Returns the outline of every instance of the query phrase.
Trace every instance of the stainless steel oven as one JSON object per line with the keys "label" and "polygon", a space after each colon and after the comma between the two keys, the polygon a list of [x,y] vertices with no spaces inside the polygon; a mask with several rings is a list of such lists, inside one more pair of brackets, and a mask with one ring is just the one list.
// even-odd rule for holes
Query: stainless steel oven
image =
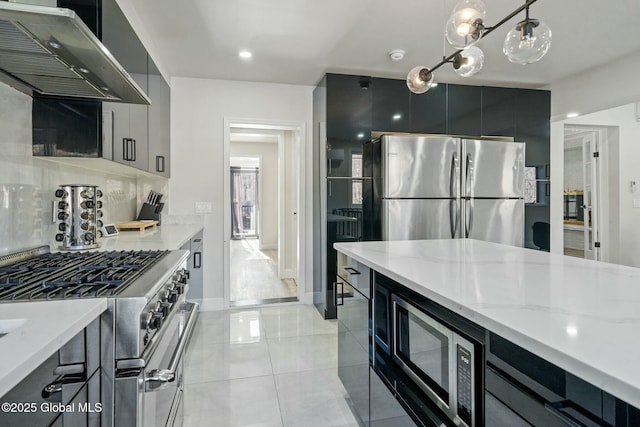
{"label": "stainless steel oven", "polygon": [[182,425],[183,377],[183,358],[198,316],[197,303],[183,303],[173,316],[169,317],[161,335],[157,335],[140,359],[120,360],[116,364],[115,385],[115,407],[120,409],[114,415],[114,426],[136,426],[173,426],[178,427]]}
{"label": "stainless steel oven", "polygon": [[480,347],[479,343],[474,344],[441,321],[425,312],[415,304],[399,295],[392,294],[392,311],[393,339],[391,340],[392,358],[401,368],[456,425],[477,426],[476,403],[477,378],[483,374],[476,371],[476,349]]}

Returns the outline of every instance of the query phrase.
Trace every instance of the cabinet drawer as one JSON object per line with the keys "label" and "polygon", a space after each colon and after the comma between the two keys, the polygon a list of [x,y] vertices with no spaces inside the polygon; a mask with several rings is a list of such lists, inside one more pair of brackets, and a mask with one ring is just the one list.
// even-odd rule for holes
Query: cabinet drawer
{"label": "cabinet drawer", "polygon": [[340,278],[361,293],[367,298],[370,298],[370,269],[366,266],[342,253],[338,252],[337,258],[337,273]]}

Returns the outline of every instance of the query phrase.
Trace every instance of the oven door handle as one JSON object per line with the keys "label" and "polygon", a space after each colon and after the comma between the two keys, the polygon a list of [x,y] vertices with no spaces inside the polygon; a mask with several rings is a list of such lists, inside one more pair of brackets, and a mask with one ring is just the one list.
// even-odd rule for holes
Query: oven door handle
{"label": "oven door handle", "polygon": [[84,372],[67,375],[60,375],[56,380],[51,383],[47,385],[42,389],[41,394],[42,398],[52,401],[61,401],[61,393],[64,385],[69,384],[85,382],[86,378]]}
{"label": "oven door handle", "polygon": [[184,331],[172,355],[168,368],[164,369],[154,369],[147,372],[145,381],[148,389],[157,389],[162,387],[171,382],[175,381],[180,361],[184,352],[185,348],[189,341],[195,327],[198,316],[198,305],[194,303],[189,303],[192,305],[191,312],[185,326]]}

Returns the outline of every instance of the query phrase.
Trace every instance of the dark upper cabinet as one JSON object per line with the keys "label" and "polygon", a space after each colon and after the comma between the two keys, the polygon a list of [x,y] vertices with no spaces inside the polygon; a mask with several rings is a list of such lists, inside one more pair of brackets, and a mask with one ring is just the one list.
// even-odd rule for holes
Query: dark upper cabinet
{"label": "dark upper cabinet", "polygon": [[518,141],[526,142],[526,164],[532,166],[549,164],[550,160],[550,91],[537,90],[519,89],[514,108],[515,114],[515,136]]}
{"label": "dark upper cabinet", "polygon": [[105,46],[152,101],[152,106],[44,96],[33,94],[33,154],[40,156],[79,157],[101,157],[169,178],[170,101],[170,87],[163,78],[115,0],[58,0],[58,6],[74,10],[100,39]]}
{"label": "dark upper cabinet", "polygon": [[439,134],[445,134],[447,130],[447,84],[441,84],[432,88],[426,94],[414,94],[408,91],[405,83],[404,90],[410,93],[411,121],[411,132],[416,133]]}
{"label": "dark upper cabinet", "polygon": [[372,123],[371,107],[373,85],[369,77],[328,74],[326,82],[326,101],[327,177],[341,177],[358,176],[357,171],[353,169],[362,161],[362,144],[371,139]]}
{"label": "dark upper cabinet", "polygon": [[481,105],[482,93],[482,88],[478,86],[447,85],[447,133],[452,135],[471,136],[481,135],[482,131],[481,127],[482,117]]}
{"label": "dark upper cabinet", "polygon": [[[142,105],[108,102],[103,102],[103,143],[107,146],[104,152],[106,157],[117,162],[144,170],[148,170],[148,105]],[[102,17],[104,24],[102,30],[102,42],[126,70],[145,93],[149,92],[148,73],[148,56],[146,50],[115,1],[116,0],[103,0],[102,9]],[[110,146],[112,156],[108,156]]]}
{"label": "dark upper cabinet", "polygon": [[148,108],[149,114],[149,138],[148,159],[149,163],[148,170],[153,173],[169,178],[170,174],[170,102],[171,96],[169,84],[165,81],[157,67],[149,56],[149,74],[148,76],[149,88],[148,94],[151,99],[152,103]]}
{"label": "dark upper cabinet", "polygon": [[61,8],[65,8],[73,10],[82,20],[93,33],[100,39],[101,37],[102,24],[101,13],[102,0],[57,0],[57,6]]}
{"label": "dark upper cabinet", "polygon": [[34,93],[32,105],[32,122],[33,154],[37,156],[82,157],[102,157],[102,147],[100,143],[101,125],[101,102],[99,101],[70,98],[51,97]]}
{"label": "dark upper cabinet", "polygon": [[373,78],[372,87],[372,118],[374,131],[389,132],[407,132],[410,130],[411,116],[411,93],[408,89],[404,80],[377,78]]}
{"label": "dark upper cabinet", "polygon": [[496,136],[515,137],[515,120],[517,99],[520,89],[493,87],[482,87],[482,130],[481,135],[486,136]]}

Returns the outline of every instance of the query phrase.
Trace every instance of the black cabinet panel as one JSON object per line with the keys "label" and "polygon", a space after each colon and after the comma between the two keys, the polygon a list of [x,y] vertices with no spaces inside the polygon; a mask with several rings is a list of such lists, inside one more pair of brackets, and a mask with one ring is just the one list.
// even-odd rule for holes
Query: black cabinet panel
{"label": "black cabinet panel", "polygon": [[33,154],[39,156],[90,157],[97,157],[102,155],[101,144],[101,124],[102,106],[100,101],[60,98],[34,94],[32,106]]}
{"label": "black cabinet panel", "polygon": [[327,176],[340,176],[347,177],[353,175],[352,159],[356,156],[362,156],[362,144],[371,139],[371,118],[372,88],[371,79],[367,77],[327,74],[326,117],[327,157]]}
{"label": "black cabinet panel", "polygon": [[102,28],[101,23],[101,0],[57,0],[58,7],[70,9],[74,11],[94,34],[99,38],[101,38],[101,32]]}
{"label": "black cabinet panel", "polygon": [[550,157],[550,91],[545,91],[520,89],[514,106],[515,116],[515,135],[517,140],[526,142],[526,164],[532,166],[548,164]]}
{"label": "black cabinet panel", "polygon": [[481,135],[481,108],[482,88],[478,86],[448,85],[447,90],[447,133],[454,135],[459,135],[472,136]]}
{"label": "black cabinet panel", "polygon": [[375,131],[390,132],[406,132],[410,130],[411,116],[411,93],[408,89],[404,80],[375,78],[373,80],[372,110],[373,126]]}
{"label": "black cabinet panel", "polygon": [[492,87],[482,87],[482,136],[500,136],[515,137],[515,118],[516,114],[515,107],[520,89]]}
{"label": "black cabinet panel", "polygon": [[447,132],[447,84],[440,84],[424,94],[410,94],[411,114],[411,132],[417,133],[444,134]]}

